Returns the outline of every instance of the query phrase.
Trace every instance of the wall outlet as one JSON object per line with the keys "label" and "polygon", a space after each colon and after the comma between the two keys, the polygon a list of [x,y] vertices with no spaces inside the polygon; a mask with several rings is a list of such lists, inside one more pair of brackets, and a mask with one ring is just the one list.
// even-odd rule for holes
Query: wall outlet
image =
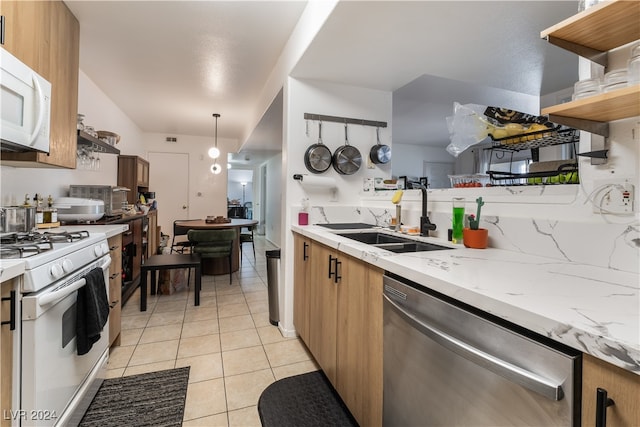
{"label": "wall outlet", "polygon": [[630,179],[619,179],[615,180],[600,180],[594,182],[595,188],[593,198],[593,211],[596,213],[625,215],[634,213],[635,192],[635,188]]}

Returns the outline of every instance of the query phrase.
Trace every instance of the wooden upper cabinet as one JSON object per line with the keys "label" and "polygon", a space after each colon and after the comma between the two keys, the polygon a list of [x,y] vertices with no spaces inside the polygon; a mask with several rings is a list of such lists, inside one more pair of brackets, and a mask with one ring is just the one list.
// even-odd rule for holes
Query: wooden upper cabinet
{"label": "wooden upper cabinet", "polygon": [[49,64],[49,52],[51,29],[51,21],[50,17],[51,3],[38,1],[31,2],[17,1],[4,1],[0,2],[0,14],[5,17],[5,41],[2,47],[17,57],[28,66],[36,71],[48,80]]}
{"label": "wooden upper cabinet", "polygon": [[2,153],[2,164],[21,167],[52,167],[75,168],[77,140],[76,121],[78,106],[79,47],[79,22],[62,1],[4,1],[0,2],[0,14],[5,17],[5,43],[3,47],[51,83],[52,87],[51,101],[50,154],[33,152],[23,153]]}
{"label": "wooden upper cabinet", "polygon": [[125,155],[120,155],[118,158],[118,185],[128,188],[132,191],[127,193],[127,201],[132,204],[138,200],[138,193],[148,191],[149,183],[149,163],[148,161],[137,156]]}

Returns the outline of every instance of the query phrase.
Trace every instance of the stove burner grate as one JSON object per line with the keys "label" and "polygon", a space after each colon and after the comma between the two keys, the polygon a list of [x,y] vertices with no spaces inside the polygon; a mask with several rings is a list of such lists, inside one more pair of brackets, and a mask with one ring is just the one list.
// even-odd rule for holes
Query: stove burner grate
{"label": "stove burner grate", "polygon": [[0,239],[0,259],[9,259],[24,258],[39,254],[53,249],[53,244],[56,243],[62,244],[75,242],[90,237],[89,232],[85,230],[80,231],[50,232],[19,232],[2,235]]}
{"label": "stove burner grate", "polygon": [[53,249],[53,243],[49,241],[41,241],[37,242],[16,243],[6,246],[2,246],[0,249],[0,258],[3,259],[25,258],[45,252]]}
{"label": "stove burner grate", "polygon": [[80,231],[68,232],[61,232],[57,233],[53,232],[45,232],[41,234],[48,240],[54,242],[72,242],[84,239],[89,237],[89,232],[84,230]]}

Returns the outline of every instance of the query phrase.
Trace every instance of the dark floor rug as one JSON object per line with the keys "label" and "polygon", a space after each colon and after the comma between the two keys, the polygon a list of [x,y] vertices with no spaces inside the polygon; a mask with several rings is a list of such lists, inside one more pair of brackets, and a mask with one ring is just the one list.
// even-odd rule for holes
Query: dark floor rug
{"label": "dark floor rug", "polygon": [[346,406],[322,371],[316,371],[279,380],[267,387],[261,395],[258,404],[258,410],[261,422],[263,427],[296,427],[319,426],[325,427],[330,426],[359,426]]}
{"label": "dark floor rug", "polygon": [[182,425],[183,416],[189,376],[189,367],[179,368],[112,379],[106,379],[98,391],[80,423],[82,427],[132,426],[177,427]]}

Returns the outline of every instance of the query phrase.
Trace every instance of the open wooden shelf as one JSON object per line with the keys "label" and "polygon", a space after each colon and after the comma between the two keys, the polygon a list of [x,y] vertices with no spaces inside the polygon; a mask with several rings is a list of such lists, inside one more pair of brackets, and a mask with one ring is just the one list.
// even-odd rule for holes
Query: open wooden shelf
{"label": "open wooden shelf", "polygon": [[603,52],[619,47],[636,40],[640,39],[640,1],[617,0],[598,4],[563,21],[541,32],[541,38],[554,38],[563,40]]}
{"label": "open wooden shelf", "polygon": [[83,131],[78,130],[77,145],[91,150],[99,153],[114,154],[120,154],[120,150],[113,146]]}
{"label": "open wooden shelf", "polygon": [[554,115],[601,122],[607,122],[636,116],[640,116],[640,83],[636,85],[597,95],[549,107],[542,109],[542,115]]}

